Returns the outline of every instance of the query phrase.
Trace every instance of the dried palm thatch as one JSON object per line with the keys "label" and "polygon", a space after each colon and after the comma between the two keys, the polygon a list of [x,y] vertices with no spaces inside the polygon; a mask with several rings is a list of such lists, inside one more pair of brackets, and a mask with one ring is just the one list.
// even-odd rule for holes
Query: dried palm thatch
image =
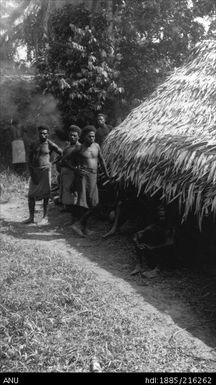
{"label": "dried palm thatch", "polygon": [[178,69],[146,100],[140,106],[133,110],[125,120],[114,130],[108,136],[104,144],[104,154],[114,176],[125,183],[132,182],[138,190],[154,196],[160,190],[162,199],[169,203],[178,198],[183,219],[192,210],[197,215],[201,224],[203,216],[210,213],[216,213],[216,40],[207,40],[200,43],[193,49],[189,58],[185,65]]}

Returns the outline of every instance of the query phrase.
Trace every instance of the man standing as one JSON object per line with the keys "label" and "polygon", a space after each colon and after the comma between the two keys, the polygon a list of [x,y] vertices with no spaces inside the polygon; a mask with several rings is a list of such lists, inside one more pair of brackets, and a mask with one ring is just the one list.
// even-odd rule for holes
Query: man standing
{"label": "man standing", "polygon": [[101,113],[99,113],[97,117],[97,128],[95,138],[95,142],[102,146],[103,143],[106,137],[109,133],[111,131],[111,127],[109,127],[106,123],[105,115]]}
{"label": "man standing", "polygon": [[64,206],[65,211],[73,205],[76,204],[77,194],[74,187],[75,183],[75,173],[73,167],[74,167],[74,163],[72,159],[73,152],[80,149],[81,145],[79,141],[81,130],[78,126],[72,124],[69,128],[69,145],[64,148],[62,157],[58,165],[61,167],[60,181],[61,179],[60,186],[60,198],[61,202]]}
{"label": "man standing", "polygon": [[99,197],[97,183],[97,176],[98,164],[99,162],[104,171],[108,179],[109,177],[104,158],[103,158],[99,144],[95,142],[95,134],[96,130],[95,127],[90,125],[91,126],[87,126],[82,130],[83,142],[80,149],[77,154],[78,164],[76,183],[76,187],[78,195],[77,204],[80,208],[80,219],[73,224],[71,228],[79,235],[84,236],[89,233],[87,229],[87,221],[89,217],[99,202]]}
{"label": "man standing", "polygon": [[29,154],[29,161],[30,181],[28,197],[29,217],[24,223],[29,224],[34,223],[35,204],[36,200],[43,200],[43,218],[40,224],[48,224],[47,215],[47,211],[51,188],[51,167],[50,156],[53,151],[60,155],[62,154],[62,150],[54,143],[48,139],[48,134],[49,130],[47,126],[42,125],[38,127],[39,140],[31,144]]}

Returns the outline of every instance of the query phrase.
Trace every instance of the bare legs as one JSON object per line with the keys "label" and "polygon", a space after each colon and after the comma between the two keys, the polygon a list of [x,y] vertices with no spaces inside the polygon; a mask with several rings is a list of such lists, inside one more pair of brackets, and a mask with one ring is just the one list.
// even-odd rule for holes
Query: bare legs
{"label": "bare legs", "polygon": [[88,220],[90,217],[95,211],[95,207],[93,208],[88,209],[82,208],[80,206],[80,217],[71,227],[77,234],[83,237],[86,235],[90,235],[90,231],[87,228],[87,224]]}
{"label": "bare legs", "polygon": [[[24,220],[24,224],[30,224],[34,223],[35,205],[35,198],[29,197],[28,199],[29,217],[25,222]],[[48,208],[49,198],[45,198],[43,201],[43,218],[40,224],[47,222],[47,214]]]}
{"label": "bare legs", "polygon": [[49,198],[45,198],[43,202],[43,218],[47,218],[47,212],[48,208]]}
{"label": "bare legs", "polygon": [[44,198],[43,203],[43,216],[42,220],[37,224],[41,225],[45,225],[48,224],[48,220],[47,215],[48,208],[49,198]]}
{"label": "bare legs", "polygon": [[121,212],[122,203],[120,200],[117,204],[115,212],[115,217],[114,222],[110,231],[104,235],[103,234],[103,238],[107,238],[112,235],[115,234],[116,231],[119,225],[119,221]]}
{"label": "bare legs", "polygon": [[24,224],[29,224],[34,223],[34,219],[35,207],[35,200],[34,198],[30,198],[29,196],[28,200],[29,216],[29,217],[25,222],[24,220]]}

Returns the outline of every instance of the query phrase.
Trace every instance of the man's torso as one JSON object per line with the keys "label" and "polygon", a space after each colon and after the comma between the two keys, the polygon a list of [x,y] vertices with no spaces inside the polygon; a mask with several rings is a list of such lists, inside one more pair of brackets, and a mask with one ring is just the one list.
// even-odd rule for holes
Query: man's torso
{"label": "man's torso", "polygon": [[92,143],[89,147],[86,147],[85,144],[82,145],[79,153],[80,157],[80,162],[82,167],[85,167],[95,171],[97,171],[98,163],[98,158],[100,146],[96,143]]}
{"label": "man's torso", "polygon": [[76,144],[72,145],[70,143],[64,148],[63,153],[62,161],[63,167],[67,167],[67,164],[64,164],[65,161],[69,163],[69,165],[76,165],[77,163],[77,154],[79,151],[81,147],[81,145],[78,141]]}
{"label": "man's torso", "polygon": [[41,143],[38,141],[33,144],[33,166],[36,167],[40,167],[49,166],[50,164],[50,155],[52,151],[52,142],[51,142],[48,140],[42,143]]}
{"label": "man's torso", "polygon": [[97,128],[95,139],[96,143],[97,143],[101,146],[106,137],[109,133],[112,130],[106,125],[102,126],[101,126]]}

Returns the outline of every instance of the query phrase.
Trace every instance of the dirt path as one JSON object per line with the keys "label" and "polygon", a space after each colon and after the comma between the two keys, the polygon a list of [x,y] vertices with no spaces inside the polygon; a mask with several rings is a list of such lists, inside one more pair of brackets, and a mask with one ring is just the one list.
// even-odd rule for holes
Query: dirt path
{"label": "dirt path", "polygon": [[[27,216],[27,205],[26,198],[15,200],[11,199],[8,203],[0,205],[0,210],[3,236],[14,241],[19,240],[20,244],[26,247],[30,245],[42,245],[52,251],[59,251],[67,261],[68,257],[75,264],[87,271],[94,273],[104,293],[112,287],[113,294],[117,299],[119,293],[123,293],[126,299],[123,305],[133,317],[145,320],[149,318],[153,319],[152,331],[158,339],[166,337],[170,341],[175,341],[176,347],[186,350],[189,356],[193,356],[198,363],[203,363],[203,370],[216,371],[216,316],[214,302],[215,294],[208,289],[215,285],[216,277],[208,276],[201,271],[193,271],[189,269],[163,270],[153,279],[145,279],[140,276],[130,276],[135,263],[135,251],[128,235],[120,235],[104,241],[101,236],[107,229],[109,225],[98,220],[90,223],[97,235],[87,238],[80,238],[74,235],[66,224],[70,219],[69,214],[60,213],[59,208],[51,204],[49,212],[49,225],[41,227],[36,225],[26,226],[21,223]],[[37,217],[41,216],[41,205],[37,204]],[[196,366],[185,369],[187,370],[196,371]]]}

